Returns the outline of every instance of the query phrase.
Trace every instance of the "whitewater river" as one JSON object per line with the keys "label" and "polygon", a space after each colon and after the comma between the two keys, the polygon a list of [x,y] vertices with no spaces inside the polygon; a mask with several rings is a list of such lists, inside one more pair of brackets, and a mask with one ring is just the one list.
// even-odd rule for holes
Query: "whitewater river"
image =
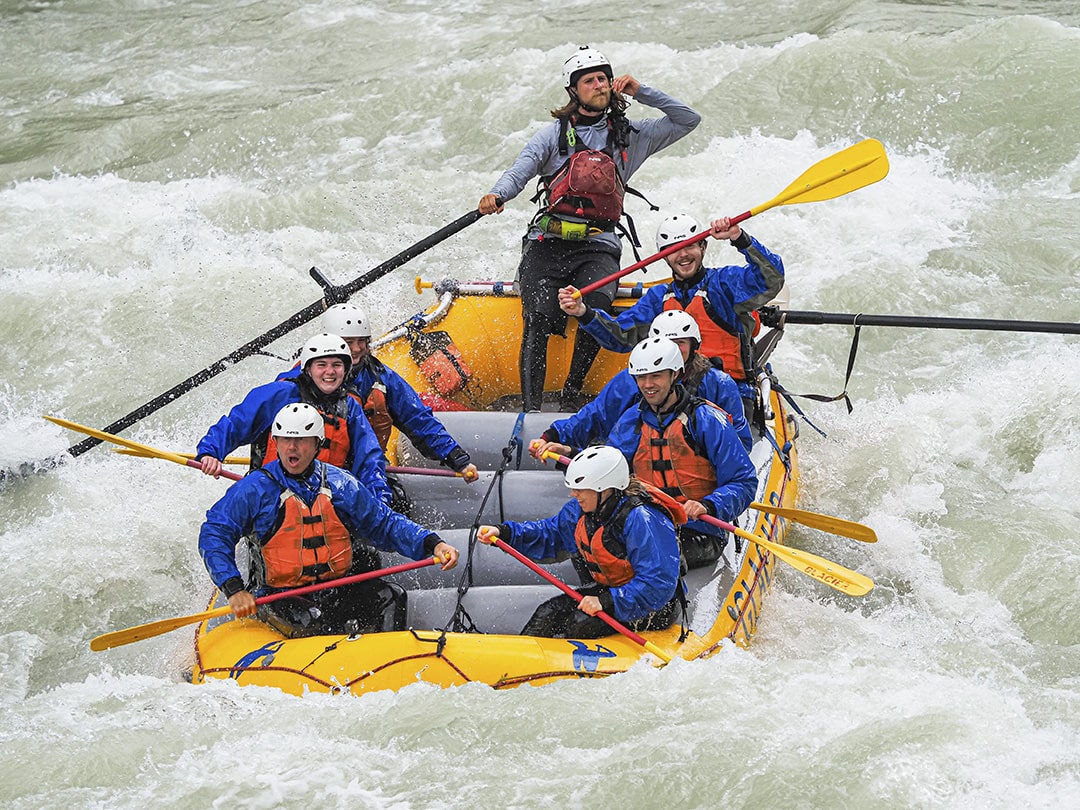
{"label": "whitewater river", "polygon": [[[785,259],[794,310],[1080,322],[1080,9],[1075,2],[823,0],[534,4],[517,0],[185,3],[166,0],[0,0],[0,466],[9,473],[0,487],[0,800],[3,808],[310,807],[1075,808],[1080,796],[1080,337],[865,327],[849,389],[855,410],[807,402],[802,444],[802,507],[871,524],[881,539],[874,547],[802,529],[791,541],[872,576],[878,587],[864,600],[846,599],[781,565],[753,648],[608,679],[498,692],[477,684],[445,691],[421,685],[362,698],[296,697],[227,683],[191,687],[178,677],[191,639],[187,630],[98,654],[87,648],[95,634],[203,610],[210,585],[194,545],[201,516],[225,485],[177,466],[95,450],[52,469],[19,474],[80,439],[40,419],[47,413],[103,427],[319,298],[310,266],[343,283],[470,210],[562,98],[561,62],[580,41],[600,47],[622,71],[687,101],[704,115],[697,131],[648,162],[633,182],[664,210],[628,203],[649,248],[660,217],[684,210],[702,218],[739,213],[772,198],[811,164],[867,136],[883,141],[893,167],[885,181],[834,201],[772,209],[745,226]],[[413,277],[512,278],[529,205],[523,194],[501,217],[487,218],[359,293],[355,299],[388,328],[429,303],[413,292]],[[125,432],[150,445],[188,450],[223,410],[283,366],[276,358],[251,357]],[[851,328],[790,325],[773,365],[789,391],[837,394],[843,389]],[[738,259],[730,246],[712,243],[714,264]],[[298,332],[270,348],[284,356],[302,339]]]}

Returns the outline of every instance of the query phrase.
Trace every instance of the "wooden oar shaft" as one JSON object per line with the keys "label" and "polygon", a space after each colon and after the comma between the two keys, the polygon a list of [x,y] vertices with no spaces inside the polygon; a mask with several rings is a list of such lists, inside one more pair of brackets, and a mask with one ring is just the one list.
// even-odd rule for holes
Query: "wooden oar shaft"
{"label": "wooden oar shaft", "polygon": [[[482,216],[478,210],[474,209],[414,244],[356,279],[340,286],[324,285],[325,295],[264,333],[110,424],[103,431],[109,433],[119,432],[158,410],[194,388],[223,372],[240,360],[258,352],[276,340],[317,317],[331,305],[345,301],[356,292],[478,220]],[[70,455],[77,456],[100,444],[101,440],[92,435],[67,449]],[[314,266],[310,271],[317,281],[322,278],[322,274]]]}
{"label": "wooden oar shaft", "polygon": [[[501,539],[497,539],[494,545],[509,554],[579,603],[583,599],[582,595],[505,542]],[[638,634],[631,630],[609,614],[602,610],[594,614],[606,623],[616,631],[658,657],[666,663],[671,661],[672,657],[654,644]]]}
{"label": "wooden oar shaft", "polygon": [[[158,636],[176,629],[230,613],[232,608],[227,605],[197,614],[167,619],[101,635],[93,639],[90,643],[91,650],[100,651]],[[439,561],[433,557],[383,569],[363,573],[259,597],[255,600],[257,604],[264,604],[287,598],[376,578],[432,565]]]}
{"label": "wooden oar shaft", "polygon": [[1065,334],[1080,335],[1080,323],[1044,321],[1034,321],[918,316],[888,315],[853,313],[836,313],[809,311],[784,311],[782,315],[782,323],[818,325],[827,324],[838,325],[921,328],[983,331],[997,331]]}

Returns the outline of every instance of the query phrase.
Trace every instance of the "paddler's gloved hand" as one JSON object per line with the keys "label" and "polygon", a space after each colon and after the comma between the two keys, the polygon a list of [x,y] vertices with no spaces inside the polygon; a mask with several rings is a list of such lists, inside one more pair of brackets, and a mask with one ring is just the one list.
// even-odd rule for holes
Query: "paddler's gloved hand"
{"label": "paddler's gloved hand", "polygon": [[758,309],[760,320],[762,325],[769,328],[775,328],[780,325],[782,310],[777,306],[763,306]]}

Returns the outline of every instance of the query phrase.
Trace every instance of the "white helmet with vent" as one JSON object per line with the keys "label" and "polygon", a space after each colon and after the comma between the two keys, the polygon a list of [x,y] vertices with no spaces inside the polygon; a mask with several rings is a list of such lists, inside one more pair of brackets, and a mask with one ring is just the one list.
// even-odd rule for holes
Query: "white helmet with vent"
{"label": "white helmet with vent", "polygon": [[656,244],[659,251],[669,246],[701,234],[704,227],[688,214],[682,213],[673,215],[662,222],[656,233]]}
{"label": "white helmet with vent", "polygon": [[581,76],[594,71],[603,70],[610,80],[614,76],[610,63],[603,54],[587,45],[583,45],[566,60],[563,69],[563,80],[565,88],[573,88]]}
{"label": "white helmet with vent", "polygon": [[684,361],[678,345],[668,338],[660,337],[653,337],[638,343],[631,352],[628,365],[630,375],[635,376],[641,376],[663,370],[672,370],[678,373],[684,369]]}
{"label": "white helmet with vent", "polygon": [[273,422],[271,433],[275,438],[294,437],[317,437],[320,441],[325,439],[324,420],[321,413],[312,405],[305,403],[285,405],[276,415]]}
{"label": "white helmet with vent", "polygon": [[359,306],[349,303],[341,303],[329,307],[322,315],[321,324],[326,333],[342,336],[344,338],[371,338],[371,328],[364,312]]}
{"label": "white helmet with vent", "polygon": [[299,361],[302,369],[306,369],[309,363],[316,359],[332,357],[340,357],[344,362],[346,375],[352,366],[351,351],[343,338],[336,334],[325,333],[311,337],[301,350]]}
{"label": "white helmet with vent", "polygon": [[695,319],[682,309],[664,310],[652,321],[650,329],[650,336],[666,338],[674,341],[681,338],[691,338],[696,341],[695,348],[700,345],[701,341],[700,327]]}
{"label": "white helmet with vent", "polygon": [[596,446],[587,448],[576,455],[567,468],[565,475],[566,486],[572,489],[602,491],[611,488],[623,490],[629,485],[630,477],[629,466],[622,452],[611,446]]}

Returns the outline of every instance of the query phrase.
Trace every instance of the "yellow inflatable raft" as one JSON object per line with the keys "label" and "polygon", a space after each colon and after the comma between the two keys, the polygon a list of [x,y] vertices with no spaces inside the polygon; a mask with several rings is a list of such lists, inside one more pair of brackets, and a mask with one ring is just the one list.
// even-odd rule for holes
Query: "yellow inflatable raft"
{"label": "yellow inflatable raft", "polygon": [[[434,403],[444,424],[482,470],[481,480],[469,486],[458,479],[406,473],[399,478],[413,502],[413,519],[433,529],[463,552],[457,569],[447,572],[430,567],[389,577],[407,593],[404,629],[387,632],[288,639],[261,621],[218,617],[197,626],[192,680],[233,679],[239,683],[275,686],[289,693],[350,691],[357,694],[420,682],[448,686],[477,681],[499,688],[546,683],[557,679],[602,677],[624,671],[645,659],[657,665],[661,660],[621,634],[592,640],[534,638],[516,635],[536,606],[558,593],[555,588],[496,548],[470,543],[470,528],[480,520],[535,519],[554,514],[568,498],[561,474],[536,462],[522,449],[557,417],[558,413],[520,414],[510,409],[519,390],[517,360],[521,324],[519,298],[502,293],[503,285],[477,285],[480,289],[450,281],[434,285],[438,301],[376,342],[376,355]],[[738,538],[728,544],[716,566],[690,571],[686,578],[690,606],[687,632],[680,625],[642,635],[669,657],[706,658],[728,643],[747,644],[754,634],[772,578],[775,556],[760,546]],[[759,479],[756,502],[778,507],[794,507],[797,493],[796,426],[780,398],[765,385],[768,436],[757,440],[751,454]],[[739,519],[740,527],[774,543],[783,543],[786,522],[774,515],[750,510]],[[550,340],[547,390],[558,391],[568,366],[574,325],[565,340]],[[586,383],[592,393],[625,365],[626,356],[602,351]],[[392,444],[392,464],[433,466],[403,439]],[[544,567],[569,585],[581,584],[571,562]],[[384,563],[391,566],[404,558],[384,554]],[[210,604],[226,604],[217,594]],[[471,551],[467,583],[463,580]]]}

